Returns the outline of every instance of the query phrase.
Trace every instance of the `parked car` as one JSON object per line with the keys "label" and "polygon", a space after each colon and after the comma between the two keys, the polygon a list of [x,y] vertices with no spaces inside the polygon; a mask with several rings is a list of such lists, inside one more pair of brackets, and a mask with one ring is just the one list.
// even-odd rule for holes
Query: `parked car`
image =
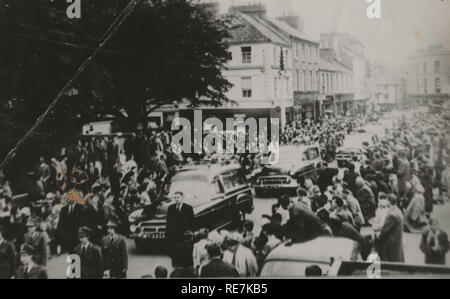
{"label": "parked car", "polygon": [[260,168],[255,170],[252,175],[252,183],[256,194],[259,195],[272,191],[295,191],[305,179],[310,178],[316,181],[323,165],[322,155],[323,149],[318,145],[311,145],[309,146],[284,146],[280,147],[279,152],[278,159],[275,163],[264,165]]}
{"label": "parked car", "polygon": [[428,278],[450,278],[450,268],[445,266],[433,265],[414,265],[402,263],[390,263],[380,262],[377,270],[373,262],[353,261],[348,261],[336,260],[333,264],[328,273],[328,277],[344,277],[367,278],[371,278],[368,274],[375,276],[378,275],[378,278]]}
{"label": "parked car", "polygon": [[353,147],[341,147],[336,150],[336,158],[338,166],[338,167],[342,168],[347,166],[349,162],[353,161],[353,157],[357,157],[358,161],[364,163],[366,159],[363,148]]}
{"label": "parked car", "polygon": [[135,241],[138,248],[151,244],[157,247],[164,246],[166,235],[166,215],[169,206],[173,204],[173,194],[177,191],[183,192],[185,203],[194,207],[195,229],[206,228],[212,230],[222,228],[239,223],[245,218],[245,214],[251,213],[253,209],[253,199],[251,189],[240,166],[236,165],[221,166],[217,165],[207,166],[201,165],[199,166],[187,166],[168,179],[164,188],[165,192],[151,205],[132,212],[129,217],[131,236]]}
{"label": "parked car", "polygon": [[336,260],[353,261],[361,260],[360,247],[357,242],[346,238],[330,237],[318,237],[316,239],[302,243],[284,243],[274,248],[267,256],[260,272],[260,276],[267,278],[292,278],[305,277],[305,271],[308,266],[317,266],[321,268],[323,276],[327,275]]}

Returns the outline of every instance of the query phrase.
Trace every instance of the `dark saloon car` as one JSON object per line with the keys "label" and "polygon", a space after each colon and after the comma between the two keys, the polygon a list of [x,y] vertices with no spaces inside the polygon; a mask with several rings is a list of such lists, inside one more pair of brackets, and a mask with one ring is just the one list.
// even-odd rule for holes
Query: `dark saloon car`
{"label": "dark saloon car", "polygon": [[260,168],[254,171],[252,175],[252,181],[255,192],[258,195],[264,194],[270,191],[275,191],[279,192],[284,190],[292,192],[296,191],[299,186],[308,178],[316,180],[322,167],[321,148],[319,145],[311,145],[307,146],[280,146],[278,160],[274,160],[275,163],[264,165]]}
{"label": "dark saloon car", "polygon": [[[129,217],[131,236],[135,241],[137,247],[157,243],[164,243],[166,236],[166,215],[169,206],[173,204],[173,192],[181,191],[184,195],[184,202],[194,207],[195,229],[206,228],[211,230],[218,229],[238,224],[245,218],[245,214],[251,213],[253,209],[253,199],[251,189],[242,170],[239,165],[217,166],[213,165],[207,166],[197,166],[185,167],[170,178],[167,183],[166,190],[154,204],[153,208],[144,207],[133,212]],[[148,210],[153,211],[148,214]],[[154,244],[159,246],[164,244]]]}

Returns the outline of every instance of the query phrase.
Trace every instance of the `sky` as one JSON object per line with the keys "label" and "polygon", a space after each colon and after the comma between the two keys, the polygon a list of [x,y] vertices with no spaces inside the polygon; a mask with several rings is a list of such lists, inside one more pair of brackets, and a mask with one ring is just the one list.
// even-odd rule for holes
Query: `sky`
{"label": "sky", "polygon": [[[304,21],[304,31],[313,37],[319,39],[320,33],[331,32],[347,32],[361,40],[366,49],[366,56],[372,61],[384,62],[396,67],[405,63],[408,57],[419,49],[425,48],[431,45],[442,44],[450,47],[450,0],[381,0],[381,19],[369,19],[366,12],[369,5],[366,0],[220,0],[221,12],[227,12],[230,5],[263,3],[267,5],[269,16],[276,16],[293,13],[301,16]],[[215,2],[212,0],[204,0],[204,2]]]}

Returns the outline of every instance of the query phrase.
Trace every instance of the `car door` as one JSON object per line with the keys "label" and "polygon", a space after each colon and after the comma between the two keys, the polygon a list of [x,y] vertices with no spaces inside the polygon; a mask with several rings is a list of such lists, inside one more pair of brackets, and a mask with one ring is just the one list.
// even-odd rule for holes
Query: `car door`
{"label": "car door", "polygon": [[230,222],[228,210],[229,210],[229,205],[224,194],[223,186],[221,184],[219,177],[217,176],[210,183],[214,192],[211,197],[209,201],[205,203],[204,207],[197,217],[198,221],[198,227],[205,227],[211,229],[216,229],[227,224],[229,222]]}

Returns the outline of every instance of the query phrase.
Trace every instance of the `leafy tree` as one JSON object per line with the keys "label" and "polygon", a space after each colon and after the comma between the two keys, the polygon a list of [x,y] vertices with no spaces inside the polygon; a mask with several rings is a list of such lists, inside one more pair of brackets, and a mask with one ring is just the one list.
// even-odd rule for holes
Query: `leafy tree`
{"label": "leafy tree", "polygon": [[[145,119],[150,110],[162,105],[187,100],[194,106],[205,101],[216,106],[228,100],[224,94],[230,87],[230,83],[221,75],[230,57],[225,39],[228,35],[225,26],[221,21],[188,0],[141,0],[134,11],[121,26],[90,66],[79,78],[61,100],[20,155],[32,161],[39,152],[68,142],[81,131],[82,124],[101,115],[114,115],[130,130],[135,129],[137,123]],[[78,67],[98,45],[98,41],[108,27],[127,5],[130,0],[82,0],[82,19],[69,19],[66,15],[67,4],[65,0],[0,0],[0,117],[1,133],[0,158],[4,156],[13,145],[31,126]]]}

